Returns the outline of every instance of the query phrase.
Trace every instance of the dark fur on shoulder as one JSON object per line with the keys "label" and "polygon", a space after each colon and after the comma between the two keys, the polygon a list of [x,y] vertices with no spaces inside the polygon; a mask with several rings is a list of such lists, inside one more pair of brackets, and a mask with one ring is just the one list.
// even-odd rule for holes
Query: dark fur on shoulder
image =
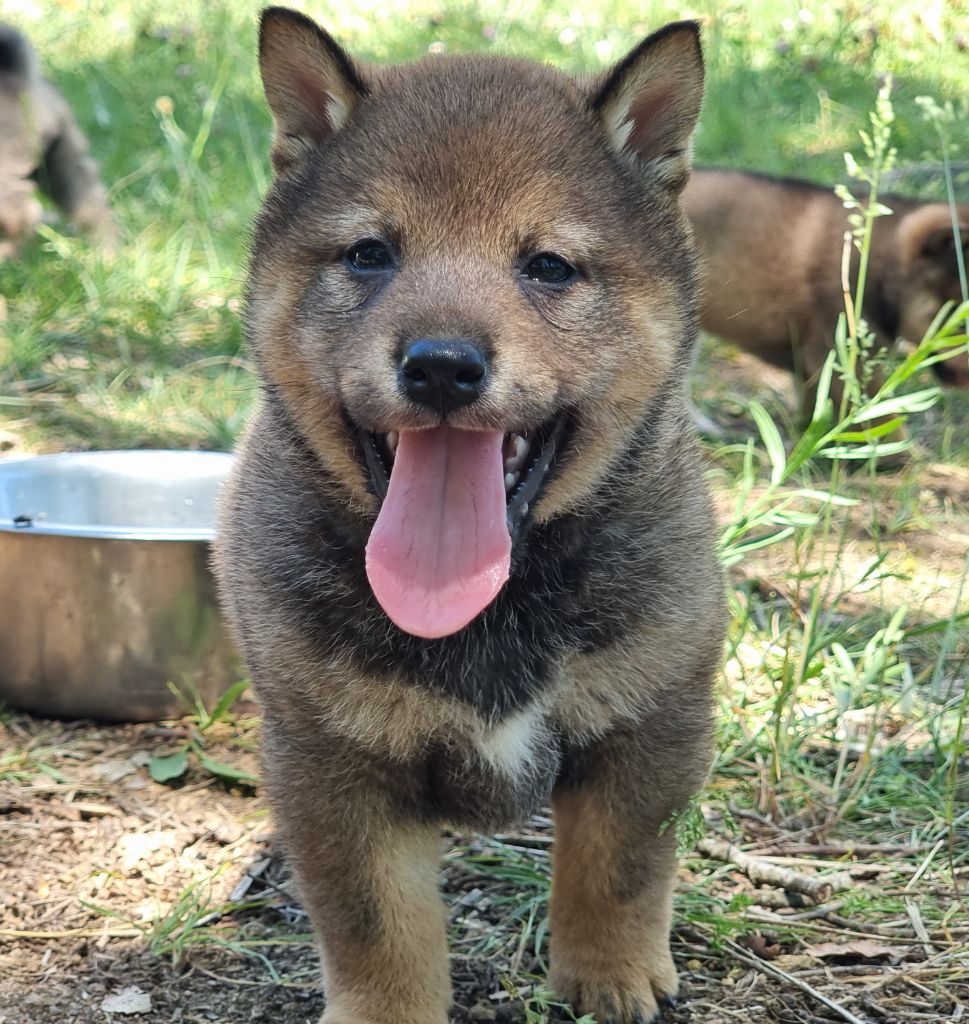
{"label": "dark fur on shoulder", "polygon": [[[833,345],[837,321],[844,308],[841,265],[848,212],[832,190],[809,182],[744,171],[697,169],[684,193],[684,202],[695,232],[703,261],[702,322],[704,329],[783,369],[795,371],[807,382],[806,411],[813,407],[812,385]],[[887,194],[878,199],[894,213],[875,219],[863,313],[880,349],[889,348],[900,336],[917,345],[944,303],[962,301],[950,207]],[[969,385],[969,358],[963,353],[932,366],[943,383],[963,387]],[[961,247],[969,265],[969,205],[957,205]],[[840,398],[840,381],[833,380],[833,396]],[[871,386],[876,389],[881,380],[876,373]],[[853,268],[857,267],[857,252],[853,250]]]}
{"label": "dark fur on shoulder", "polygon": [[49,196],[75,225],[95,236],[103,244],[112,245],[117,236],[97,167],[88,152],[89,146],[66,100],[41,74],[36,55],[26,38],[11,26],[0,24],[0,254],[13,255],[19,243],[31,235],[41,220],[43,211],[34,194],[37,188]]}
{"label": "dark fur on shoulder", "polygon": [[[551,982],[580,1009],[621,1024],[647,1021],[677,986],[668,944],[675,842],[670,819],[701,785],[710,764],[713,678],[723,635],[722,582],[713,549],[711,513],[684,388],[696,332],[695,263],[679,200],[701,96],[702,68],[695,25],[675,24],[650,37],[613,71],[586,82],[529,62],[489,57],[431,58],[391,69],[360,66],[307,18],[275,7],[262,16],[261,70],[276,129],[272,152],[276,176],[254,231],[245,326],[265,383],[265,399],[248,432],[223,503],[216,562],[223,596],[265,710],[265,763],[270,796],[321,945],[327,1000],[324,1024],[444,1024],[450,999],[443,918],[435,886],[439,827],[497,828],[552,802],[557,818]],[[466,624],[428,634],[394,625],[398,606],[377,594],[370,555],[391,500],[438,514],[432,487],[417,506],[391,494],[403,477],[412,489],[437,470],[404,468],[406,447],[434,435],[462,452],[470,436],[496,438],[507,473],[507,580]],[[418,376],[408,366],[429,349],[440,359],[469,359],[453,377],[429,362]],[[490,528],[456,524],[472,549]]]}

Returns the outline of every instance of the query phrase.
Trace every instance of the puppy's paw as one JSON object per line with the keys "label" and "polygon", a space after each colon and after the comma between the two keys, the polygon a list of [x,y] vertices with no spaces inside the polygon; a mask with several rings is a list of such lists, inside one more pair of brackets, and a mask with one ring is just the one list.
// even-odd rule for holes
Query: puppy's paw
{"label": "puppy's paw", "polygon": [[568,971],[553,970],[552,983],[554,989],[580,1013],[593,1015],[599,1024],[649,1024],[657,1018],[663,1010],[674,1005],[678,985],[676,971],[671,957],[666,953],[648,965],[606,964],[574,966]]}

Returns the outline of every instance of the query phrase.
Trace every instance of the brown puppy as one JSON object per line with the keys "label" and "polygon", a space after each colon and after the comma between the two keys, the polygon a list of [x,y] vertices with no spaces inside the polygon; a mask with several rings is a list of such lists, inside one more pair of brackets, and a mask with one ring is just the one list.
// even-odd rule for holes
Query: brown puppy
{"label": "brown puppy", "polygon": [[521,819],[551,800],[557,831],[551,911],[552,983],[577,1006],[615,1024],[647,1022],[678,986],[668,943],[675,861],[673,818],[702,783],[710,763],[711,685],[723,634],[722,582],[711,542],[712,522],[684,389],[696,331],[694,256],[679,202],[702,91],[702,62],[694,23],[668,25],[595,81],[580,81],[531,62],[487,57],[429,58],[397,68],[361,67],[303,15],[274,7],[262,15],[260,69],[276,125],[272,153],[276,175],[253,234],[246,323],[265,384],[264,401],[245,439],[223,504],[217,562],[223,595],[265,710],[265,767],[271,799],[321,945],[329,1024],[445,1024],[450,998],[443,913],[435,885],[442,823],[488,830]]}
{"label": "brown puppy", "polygon": [[[844,309],[841,270],[843,235],[848,228],[847,211],[831,190],[803,182],[734,171],[697,169],[684,192],[684,206],[693,225],[702,257],[702,328],[781,368],[797,372],[807,383],[808,410],[814,406],[811,386],[833,345],[838,316]],[[943,304],[961,299],[950,207],[887,195],[879,200],[895,212],[875,220],[863,314],[882,349],[893,345],[899,336],[918,344]],[[957,386],[969,386],[969,358],[963,353],[932,367],[943,382]],[[963,251],[969,246],[969,205],[957,207]],[[840,400],[840,382],[835,378],[832,389],[834,400]]]}
{"label": "brown puppy", "polygon": [[14,255],[20,242],[31,235],[42,218],[42,208],[35,195],[37,187],[50,196],[76,225],[110,246],[117,235],[96,166],[88,151],[88,144],[67,103],[53,85],[41,76],[36,55],[26,38],[12,27],[0,24],[0,255]]}

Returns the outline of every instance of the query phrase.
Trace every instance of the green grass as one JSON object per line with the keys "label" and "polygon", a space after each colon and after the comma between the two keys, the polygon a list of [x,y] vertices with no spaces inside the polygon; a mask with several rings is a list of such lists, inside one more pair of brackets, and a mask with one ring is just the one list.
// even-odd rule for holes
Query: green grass
{"label": "green grass", "polygon": [[64,783],[68,781],[65,775],[45,759],[50,752],[43,749],[15,748],[0,751],[0,783],[28,784],[43,776],[57,783]]}
{"label": "green grass", "polygon": [[[84,242],[50,229],[18,260],[0,265],[0,295],[5,296],[0,353],[0,427],[24,449],[151,446],[227,448],[243,423],[256,391],[245,361],[237,315],[248,227],[269,176],[266,152],[270,121],[261,97],[254,54],[257,3],[152,5],[143,0],[82,5],[0,3],[0,17],[20,24],[36,42],[48,73],[71,101],[102,166],[124,241],[116,258],[101,257]],[[939,26],[922,21],[920,4],[904,3],[864,12],[851,3],[812,4],[810,16],[775,0],[740,4],[610,3],[544,4],[533,1],[514,4],[314,4],[313,12],[361,57],[379,60],[414,59],[434,44],[450,50],[491,50],[549,60],[571,71],[586,71],[618,57],[646,31],[674,17],[699,16],[705,25],[709,91],[697,145],[698,161],[801,174],[834,183],[843,175],[842,151],[856,140],[880,75],[896,76],[896,141],[906,162],[938,161],[938,138],[914,102],[918,94],[953,101],[961,115],[951,129],[952,152],[964,152],[969,144],[969,64],[957,50],[955,12]]]}
{"label": "green grass", "polygon": [[[906,844],[919,852],[890,862],[899,890],[930,851],[938,848],[921,884],[911,888],[927,928],[943,930],[951,923],[951,896],[969,863],[967,688],[969,588],[961,560],[918,547],[927,537],[968,531],[964,484],[948,497],[932,461],[969,473],[969,398],[948,394],[912,421],[926,452],[886,484],[865,468],[852,474],[791,452],[784,408],[765,397],[763,413],[746,404],[755,442],[710,452],[715,485],[733,512],[722,543],[731,569],[731,627],[722,689],[721,748],[713,783],[701,801],[708,826],[743,840],[744,813],[770,821],[781,837]],[[268,123],[255,68],[255,3],[121,2],[40,4],[0,3],[0,17],[24,26],[40,49],[47,71],[71,101],[102,166],[123,239],[117,254],[105,256],[60,226],[45,229],[20,260],[0,264],[0,439],[15,451],[148,446],[230,448],[258,392],[242,343],[238,314],[249,223],[268,180]],[[901,164],[942,163],[936,126],[924,117],[916,96],[953,102],[956,116],[947,129],[953,158],[969,151],[969,63],[958,39],[965,5],[950,4],[937,23],[927,5],[911,2],[867,6],[834,0],[802,6],[777,0],[684,5],[659,0],[496,4],[362,3],[316,3],[309,9],[360,57],[384,61],[419,57],[428,47],[513,53],[550,61],[578,73],[617,58],[645,32],[673,18],[698,15],[703,22],[709,90],[696,148],[698,162],[804,176],[833,184],[844,179],[844,150],[855,150],[884,75],[895,78],[893,139]],[[486,931],[472,929],[473,907],[453,927],[461,955],[498,962],[510,991],[527,990],[526,1012],[543,1021],[548,1007],[533,973],[543,967],[548,859],[544,846],[477,840],[458,847],[448,870],[490,894]],[[694,883],[681,895],[679,913],[717,947],[756,928],[752,892],[734,887],[730,870],[692,856]],[[149,936],[160,952],[179,956],[195,943],[235,941],[205,922],[222,911],[202,889],[186,891],[182,905]],[[846,896],[841,916],[869,929],[905,914],[906,897],[863,884]],[[17,753],[0,762],[0,781],[23,781],[46,769],[38,756]],[[783,926],[773,923],[793,944],[839,926],[813,920]],[[922,373],[901,385],[902,393],[927,387]],[[804,495],[809,490],[843,496],[842,505]]]}

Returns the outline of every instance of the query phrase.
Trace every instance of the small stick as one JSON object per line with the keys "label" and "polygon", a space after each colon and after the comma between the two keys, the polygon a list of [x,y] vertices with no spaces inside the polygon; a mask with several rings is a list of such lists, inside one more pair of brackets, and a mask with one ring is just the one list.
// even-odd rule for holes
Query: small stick
{"label": "small stick", "polygon": [[774,910],[787,909],[791,908],[792,904],[786,891],[773,888],[763,888],[761,889],[755,889],[750,895],[751,899],[757,906]]}
{"label": "small stick", "polygon": [[737,944],[730,939],[726,939],[722,945],[734,958],[748,966],[776,979],[780,979],[794,986],[826,1006],[849,1024],[868,1024],[841,1005],[823,994],[802,980],[794,976],[773,964],[746,955]]}
{"label": "small stick", "polygon": [[812,920],[834,914],[845,906],[846,900],[839,900],[832,902],[822,904],[808,911],[800,912],[792,914],[784,915],[784,920],[800,922]]}
{"label": "small stick", "polygon": [[[823,935],[838,935],[850,938],[879,940],[883,942],[887,939],[897,940],[901,937],[898,931],[885,932],[872,930],[881,926],[857,924],[828,911],[822,920],[816,919],[793,922],[799,929],[809,929]],[[753,905],[746,908],[745,915],[753,920],[778,927],[790,926],[792,922],[789,916]]]}
{"label": "small stick", "polygon": [[841,267],[841,278],[847,322],[848,337],[856,337],[856,325],[854,303],[852,298],[849,272],[852,243],[852,235],[850,231],[844,231]]}
{"label": "small stick", "polygon": [[917,869],[913,866],[904,862],[894,861],[887,863],[873,863],[861,861],[849,863],[842,860],[834,860],[770,854],[756,857],[757,859],[772,864],[783,864],[816,867],[842,868],[844,873],[854,878],[878,874],[892,874],[905,875],[914,873]]}
{"label": "small stick", "polygon": [[752,857],[730,843],[709,838],[700,841],[697,848],[707,856],[734,865],[742,870],[752,882],[774,886],[805,895],[819,903],[826,901],[833,892],[848,889],[852,884],[851,876],[845,871],[826,876],[809,875],[760,859]]}
{"label": "small stick", "polygon": [[52,940],[81,937],[133,938],[143,936],[145,932],[136,928],[118,928],[80,928],[57,931],[43,931],[0,929],[0,938]]}
{"label": "small stick", "polygon": [[799,843],[786,843],[779,837],[768,845],[763,845],[753,850],[748,851],[751,856],[769,856],[781,853],[787,856],[814,856],[822,858],[843,856],[880,854],[908,856],[927,851],[930,846],[886,843],[833,843],[821,844]]}
{"label": "small stick", "polygon": [[905,903],[907,912],[914,932],[921,943],[926,956],[930,958],[935,955],[936,951],[933,947],[918,906],[914,899],[906,896]]}
{"label": "small stick", "polygon": [[905,887],[906,889],[910,889],[922,876],[928,868],[935,855],[945,842],[944,838],[938,841],[928,854]]}
{"label": "small stick", "polygon": [[553,837],[545,835],[531,835],[515,833],[502,833],[493,835],[494,840],[504,845],[510,845],[514,844],[519,847],[536,847],[544,849],[553,843]]}

